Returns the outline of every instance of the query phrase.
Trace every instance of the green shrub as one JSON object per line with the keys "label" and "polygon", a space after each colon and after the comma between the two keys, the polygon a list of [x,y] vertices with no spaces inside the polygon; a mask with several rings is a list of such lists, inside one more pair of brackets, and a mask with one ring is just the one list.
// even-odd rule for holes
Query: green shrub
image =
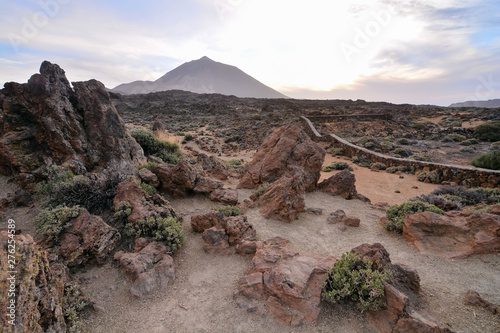
{"label": "green shrub", "polygon": [[432,171],[421,171],[417,173],[417,180],[423,182],[424,182],[427,180],[428,180],[432,183],[436,184],[440,184],[441,182],[441,178],[439,172],[436,170]]}
{"label": "green shrub", "polygon": [[487,188],[474,188],[468,189],[464,187],[460,186],[442,186],[435,190],[430,194],[444,197],[455,198],[454,200],[458,201],[462,204],[466,206],[474,205],[485,202],[488,204],[500,203],[500,189],[498,188],[491,189]]}
{"label": "green shrub", "polygon": [[474,131],[474,137],[478,139],[478,140],[491,142],[500,141],[500,121],[492,121],[480,125],[475,128]]}
{"label": "green shrub", "polygon": [[241,215],[241,211],[239,207],[235,206],[215,206],[210,208],[213,210],[222,212],[225,216],[229,217],[232,216],[236,216]]}
{"label": "green shrub", "polygon": [[131,204],[127,201],[121,201],[114,206],[114,212],[113,221],[122,223],[125,222],[132,212],[132,208]]}
{"label": "green shrub", "polygon": [[387,173],[391,173],[392,174],[397,172],[398,171],[399,171],[398,167],[389,167],[385,170]]}
{"label": "green shrub", "polygon": [[265,182],[266,183],[261,184],[253,193],[257,198],[264,194],[265,192],[269,187],[269,183]]}
{"label": "green shrub", "polygon": [[371,162],[368,158],[356,156],[355,155],[352,159],[352,162],[362,167],[370,167],[372,163]]}
{"label": "green shrub", "polygon": [[417,155],[413,157],[415,160],[420,161],[431,162],[431,158],[427,155]]}
{"label": "green shrub", "polygon": [[400,205],[393,205],[387,209],[386,214],[388,221],[383,225],[385,229],[398,233],[402,233],[403,228],[404,218],[407,215],[420,213],[425,211],[429,211],[440,214],[443,214],[443,211],[437,207],[417,200],[418,201],[409,201],[405,202]]}
{"label": "green shrub", "polygon": [[494,170],[500,170],[500,151],[493,151],[474,159],[471,163],[472,165],[479,168],[482,168]]}
{"label": "green shrub", "polygon": [[327,149],[327,152],[334,156],[340,155],[344,155],[345,153],[344,149],[342,148],[332,148],[334,147]]}
{"label": "green shrub", "polygon": [[365,148],[370,149],[375,148],[375,146],[376,146],[374,142],[370,141],[364,144],[364,146]]}
{"label": "green shrub", "polygon": [[154,166],[158,164],[158,163],[153,161],[149,161],[145,164],[143,164],[138,167],[138,170],[140,170],[144,168],[149,169],[147,170],[151,170],[153,167]]}
{"label": "green shrub", "polygon": [[426,125],[424,123],[418,122],[410,126],[413,128],[417,130],[422,130],[426,128]]}
{"label": "green shrub", "polygon": [[411,155],[411,151],[409,149],[401,148],[396,148],[394,151],[395,154],[400,155],[400,157],[409,157]]}
{"label": "green shrub", "polygon": [[168,247],[168,252],[172,253],[179,248],[185,241],[185,237],[182,226],[175,218],[171,217],[164,218],[162,217],[150,217],[139,220],[134,223],[126,223],[124,233],[128,236],[133,236],[137,238],[142,237],[149,238],[163,243]]}
{"label": "green shrub", "polygon": [[389,281],[391,277],[390,273],[384,270],[380,271],[372,269],[373,265],[371,261],[356,254],[349,252],[345,252],[342,256],[340,260],[336,262],[334,266],[327,274],[327,278],[323,283],[322,298],[326,301],[333,303],[337,303],[343,301],[355,301],[362,311],[371,310],[376,311],[381,309],[386,305],[384,295],[385,289],[383,283]]}
{"label": "green shrub", "polygon": [[371,169],[376,170],[385,170],[387,169],[387,165],[386,165],[383,163],[376,162],[378,163],[373,163],[370,167]]}
{"label": "green shrub", "polygon": [[446,136],[456,142],[461,142],[467,139],[466,138],[466,137],[462,135],[454,133],[448,135]]}
{"label": "green shrub", "polygon": [[123,180],[117,174],[99,179],[96,177],[86,177],[81,175],[75,176],[70,172],[63,172],[61,168],[57,166],[48,171],[48,180],[40,182],[36,187],[36,196],[40,198],[44,207],[55,207],[61,205],[74,206],[78,205],[84,207],[92,214],[98,215],[111,208],[113,199],[116,193],[116,186]]}
{"label": "green shrub", "polygon": [[389,151],[393,149],[394,147],[392,143],[388,141],[384,141],[380,143],[381,146],[384,150]]}
{"label": "green shrub", "polygon": [[384,138],[385,140],[390,142],[394,142],[395,138],[393,135],[390,135]]}
{"label": "green shrub", "polygon": [[225,164],[227,169],[232,169],[230,168],[238,169],[242,167],[243,167],[243,162],[239,159],[231,159],[233,160],[226,161]]}
{"label": "green shrub", "polygon": [[347,169],[351,171],[353,171],[353,169],[348,163],[341,161],[335,161],[323,167],[322,170],[324,172],[330,172],[333,170],[342,170]]}
{"label": "green shrub", "polygon": [[138,129],[131,132],[131,136],[137,141],[144,151],[145,155],[150,155],[155,156],[161,159],[167,163],[176,164],[178,161],[181,154],[179,146],[175,143],[157,139],[151,132],[143,129]]}
{"label": "green shrub", "polygon": [[184,137],[184,141],[192,141],[194,138],[195,137],[191,134],[186,134]]}
{"label": "green shrub", "polygon": [[89,305],[89,301],[87,297],[83,294],[79,285],[72,282],[65,285],[64,290],[62,301],[62,306],[64,318],[67,325],[67,332],[72,333],[82,332],[83,328],[83,324],[80,317],[85,308]]}
{"label": "green shrub", "polygon": [[476,139],[472,138],[473,139],[468,139],[461,142],[460,141],[460,145],[467,146],[478,144],[480,142]]}
{"label": "green shrub", "polygon": [[34,222],[35,230],[41,235],[46,238],[50,241],[57,241],[59,237],[63,230],[70,226],[70,221],[78,216],[84,209],[78,206],[68,207],[63,205],[52,208],[47,208],[43,210],[34,218]]}
{"label": "green shrub", "polygon": [[139,184],[141,188],[142,189],[150,196],[154,195],[157,191],[157,189],[153,186],[141,181]]}
{"label": "green shrub", "polygon": [[495,142],[490,145],[490,150],[493,151],[500,151],[500,140],[499,142]]}
{"label": "green shrub", "polygon": [[402,145],[409,145],[410,141],[409,143],[408,139],[404,138],[402,138],[396,141],[398,142],[395,143]]}

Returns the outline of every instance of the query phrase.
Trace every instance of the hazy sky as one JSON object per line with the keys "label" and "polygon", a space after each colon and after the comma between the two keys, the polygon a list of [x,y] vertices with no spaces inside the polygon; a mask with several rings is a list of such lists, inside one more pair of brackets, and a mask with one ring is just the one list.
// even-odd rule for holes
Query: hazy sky
{"label": "hazy sky", "polygon": [[500,98],[500,0],[364,0],[353,1],[325,0],[174,0],[110,1],[42,0],[38,1],[16,0],[0,0],[0,84],[7,81],[26,82],[31,75],[37,72],[43,59],[59,64],[65,70],[70,82],[96,78],[109,87],[136,80],[154,80],[183,63],[206,55],[214,60],[236,66],[260,81],[293,98],[352,99],[406,103],[447,105],[453,102]]}

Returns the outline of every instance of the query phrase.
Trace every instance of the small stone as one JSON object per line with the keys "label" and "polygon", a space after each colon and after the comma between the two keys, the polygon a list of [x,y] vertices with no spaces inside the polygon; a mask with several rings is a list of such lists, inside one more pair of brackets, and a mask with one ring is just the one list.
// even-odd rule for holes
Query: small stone
{"label": "small stone", "polygon": [[398,190],[396,190],[395,193],[402,193]]}

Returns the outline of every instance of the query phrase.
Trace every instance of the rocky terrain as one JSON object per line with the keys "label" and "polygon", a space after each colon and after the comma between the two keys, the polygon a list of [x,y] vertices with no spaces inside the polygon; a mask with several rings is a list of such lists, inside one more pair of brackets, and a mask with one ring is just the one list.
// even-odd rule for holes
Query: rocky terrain
{"label": "rocky terrain", "polygon": [[372,151],[395,156],[469,165],[473,157],[497,149],[498,143],[477,139],[477,126],[500,119],[499,109],[447,108],[352,101],[326,101],[238,98],[231,96],[173,91],[124,96],[108,92],[97,80],[69,83],[60,67],[45,61],[26,84],[8,83],[0,93],[0,184],[4,190],[0,197],[0,265],[0,323],[4,332],[268,332],[498,332],[500,295],[500,192],[492,178],[478,181],[482,188],[440,180],[428,171],[386,167],[345,154],[330,142],[315,142],[298,116],[315,117],[314,125],[322,135],[333,133]]}

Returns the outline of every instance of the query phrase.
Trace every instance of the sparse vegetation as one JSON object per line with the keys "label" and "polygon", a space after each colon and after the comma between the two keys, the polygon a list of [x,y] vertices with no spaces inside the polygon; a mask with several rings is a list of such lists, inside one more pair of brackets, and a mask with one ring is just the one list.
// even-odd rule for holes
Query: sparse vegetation
{"label": "sparse vegetation", "polygon": [[83,324],[80,320],[80,315],[88,305],[88,301],[81,290],[79,284],[71,283],[66,285],[64,289],[64,294],[62,304],[64,318],[68,328],[68,332],[73,333],[81,332],[83,328]]}
{"label": "sparse vegetation", "polygon": [[443,214],[443,211],[437,207],[417,200],[418,201],[409,201],[405,202],[400,205],[393,205],[387,209],[386,214],[388,221],[383,225],[385,229],[398,233],[402,233],[403,229],[404,217],[407,215],[420,213],[426,211],[430,211],[439,214]]}
{"label": "sparse vegetation", "polygon": [[227,169],[233,169],[231,168],[238,169],[242,167],[243,167],[243,162],[239,159],[233,159],[226,162],[225,163]]}
{"label": "sparse vegetation", "polygon": [[150,196],[154,195],[157,191],[157,189],[153,186],[141,181],[139,184],[142,190]]}
{"label": "sparse vegetation", "polygon": [[494,170],[500,170],[500,151],[492,151],[475,159],[471,161],[471,164],[476,167]]}
{"label": "sparse vegetation", "polygon": [[210,208],[213,210],[222,212],[225,216],[229,217],[232,216],[236,216],[241,215],[241,211],[239,207],[235,206],[214,206]]}
{"label": "sparse vegetation", "polygon": [[268,182],[264,182],[266,183],[261,184],[253,193],[257,198],[264,194],[265,192],[269,187],[269,183]]}
{"label": "sparse vegetation", "polygon": [[348,163],[341,161],[335,161],[325,166],[323,166],[322,171],[325,172],[330,172],[333,170],[342,170],[347,169],[351,171],[353,171],[353,169]]}
{"label": "sparse vegetation", "polygon": [[374,170],[385,170],[387,169],[387,165],[383,163],[378,162],[376,163],[371,164],[370,168]]}
{"label": "sparse vegetation", "polygon": [[132,236],[136,238],[143,237],[149,238],[164,243],[167,247],[169,252],[173,253],[176,250],[185,242],[185,237],[182,226],[174,217],[152,217],[154,216],[139,220],[135,223],[126,223],[124,233],[128,236]]}
{"label": "sparse vegetation", "polygon": [[327,152],[334,156],[340,156],[345,154],[345,152],[343,148],[336,148],[332,147],[327,150]]}
{"label": "sparse vegetation", "polygon": [[427,181],[431,183],[438,184],[440,184],[441,180],[441,177],[438,171],[436,170],[432,170],[434,171],[423,171],[417,172],[417,180],[422,182],[426,182]]}
{"label": "sparse vegetation", "polygon": [[342,256],[340,260],[336,262],[333,268],[327,273],[327,277],[323,284],[322,298],[326,301],[333,303],[345,301],[355,301],[362,311],[372,310],[374,311],[379,310],[386,305],[384,297],[385,289],[383,283],[389,281],[391,277],[390,273],[384,270],[380,271],[372,269],[373,265],[371,261],[356,254],[349,252],[345,252]]}
{"label": "sparse vegetation", "polygon": [[149,169],[147,170],[151,170],[153,167],[154,166],[158,164],[158,163],[153,161],[149,161],[145,164],[143,164],[138,167],[138,170],[140,170],[144,168]]}
{"label": "sparse vegetation", "polygon": [[80,214],[83,208],[79,206],[74,206],[70,207],[63,205],[52,208],[47,208],[41,211],[34,219],[34,225],[37,232],[38,233],[49,241],[57,241],[60,235],[66,228],[70,226],[69,222]]}

